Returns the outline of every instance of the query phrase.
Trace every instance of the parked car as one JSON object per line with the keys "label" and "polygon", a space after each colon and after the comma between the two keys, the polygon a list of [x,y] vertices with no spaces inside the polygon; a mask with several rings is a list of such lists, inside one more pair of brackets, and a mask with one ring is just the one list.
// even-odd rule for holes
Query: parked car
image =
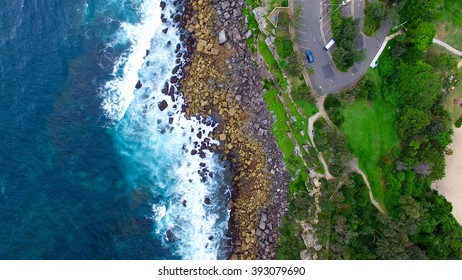
{"label": "parked car", "polygon": [[307,58],[310,63],[314,63],[314,58],[312,53],[311,50],[306,50],[306,54],[305,52]]}

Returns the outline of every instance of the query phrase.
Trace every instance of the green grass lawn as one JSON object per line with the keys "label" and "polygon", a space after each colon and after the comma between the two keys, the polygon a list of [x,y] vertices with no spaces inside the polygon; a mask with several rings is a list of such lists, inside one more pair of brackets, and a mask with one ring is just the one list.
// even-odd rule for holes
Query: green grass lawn
{"label": "green grass lawn", "polygon": [[287,135],[288,132],[290,132],[290,128],[287,124],[288,120],[285,109],[280,101],[276,90],[268,90],[264,95],[264,99],[268,106],[268,109],[274,113],[276,120],[273,125],[273,133],[276,137],[279,146],[285,157],[289,157],[292,155],[295,148],[294,144],[291,140]]}
{"label": "green grass lawn", "polygon": [[[445,105],[446,111],[447,109],[450,114],[453,122],[454,124],[458,119],[462,117],[462,107],[458,106],[453,102],[458,98],[462,98],[462,83],[459,83],[452,92],[447,95],[445,101]],[[462,68],[460,68],[458,72],[459,77],[462,77]]]}
{"label": "green grass lawn", "polygon": [[457,49],[462,50],[462,1],[458,0],[444,0],[444,5],[443,14],[441,20],[437,24],[437,32],[436,37],[446,42]]}
{"label": "green grass lawn", "polygon": [[398,147],[399,143],[399,139],[397,131],[395,127],[396,113],[396,109],[387,103],[379,95],[374,101],[370,101],[362,99],[358,100],[351,104],[346,105],[342,110],[345,119],[340,128],[341,132],[346,136],[349,146],[353,155],[358,158],[360,167],[368,177],[375,199],[383,206],[385,187],[383,183],[381,172],[380,163],[383,157],[394,147]]}
{"label": "green grass lawn", "polygon": [[276,59],[274,57],[269,48],[264,41],[265,40],[259,40],[258,43],[258,49],[260,53],[264,59],[270,70],[275,76],[280,87],[285,88],[287,88],[287,83],[286,79],[285,79]]}
{"label": "green grass lawn", "polygon": [[[444,101],[445,108],[450,114],[453,124],[457,120],[462,117],[462,107],[458,106],[454,103],[455,99],[462,98],[462,82],[455,86],[455,88],[450,93],[445,95],[445,103]],[[442,55],[450,55],[454,57],[457,62],[461,58],[453,54],[441,46],[436,44],[433,44],[427,49],[426,54],[430,54],[434,55],[438,57],[442,57]],[[462,68],[457,69],[457,75],[460,81],[462,77]]]}

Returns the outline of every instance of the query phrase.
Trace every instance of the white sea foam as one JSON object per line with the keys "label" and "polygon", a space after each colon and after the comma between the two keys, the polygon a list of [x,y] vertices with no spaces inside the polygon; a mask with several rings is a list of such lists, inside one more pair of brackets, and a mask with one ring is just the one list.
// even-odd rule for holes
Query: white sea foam
{"label": "white sea foam", "polygon": [[[186,259],[217,259],[220,255],[219,248],[226,232],[229,213],[226,204],[231,195],[221,179],[224,169],[217,156],[204,149],[202,156],[192,153],[193,149],[198,152],[202,141],[212,132],[215,126],[208,120],[199,118],[187,119],[181,111],[184,101],[180,95],[174,99],[162,93],[165,83],[169,81],[175,66],[177,44],[184,52],[177,29],[169,22],[163,24],[160,20],[160,1],[148,0],[143,4],[143,20],[137,25],[122,23],[123,30],[111,44],[116,44],[122,40],[130,40],[131,48],[119,58],[114,68],[112,80],[106,83],[102,92],[104,96],[103,108],[115,124],[116,148],[124,159],[124,169],[126,180],[136,187],[149,187],[157,199],[152,206],[152,219],[155,223],[154,234],[162,241],[164,246]],[[173,12],[172,5],[167,0],[167,8],[163,12],[168,19]],[[164,102],[167,106],[163,111],[158,107],[159,102]],[[139,79],[143,86],[135,91],[135,85]],[[220,143],[210,138],[209,145]],[[147,49],[151,53],[143,60]],[[144,13],[145,9],[150,9],[150,15]],[[168,26],[168,32],[162,32]]]}
{"label": "white sea foam", "polygon": [[124,115],[128,107],[134,98],[134,87],[138,80],[138,71],[141,67],[143,63],[143,58],[147,49],[150,49],[150,43],[152,38],[161,25],[161,18],[160,20],[161,11],[159,7],[160,0],[147,0],[142,3],[139,11],[142,19],[140,23],[136,24],[132,24],[125,22],[121,23],[121,28],[114,41],[108,44],[110,46],[116,43],[120,42],[120,38],[129,41],[131,46],[118,60],[113,69],[113,79],[107,82],[102,92],[104,100],[102,105],[106,112],[108,117],[114,120],[120,120]]}

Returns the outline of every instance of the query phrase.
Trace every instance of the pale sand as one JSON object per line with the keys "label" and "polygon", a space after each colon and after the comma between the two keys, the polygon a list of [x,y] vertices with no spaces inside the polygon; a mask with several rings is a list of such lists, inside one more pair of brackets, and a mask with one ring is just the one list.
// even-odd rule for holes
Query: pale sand
{"label": "pale sand", "polygon": [[460,68],[462,67],[462,59],[461,59],[458,64],[457,67]]}
{"label": "pale sand", "polygon": [[446,156],[446,177],[441,180],[437,181],[433,184],[433,188],[439,191],[446,199],[452,203],[453,207],[452,213],[460,224],[462,224],[462,128],[454,128],[453,143],[449,146],[453,150],[453,154],[449,156]]}

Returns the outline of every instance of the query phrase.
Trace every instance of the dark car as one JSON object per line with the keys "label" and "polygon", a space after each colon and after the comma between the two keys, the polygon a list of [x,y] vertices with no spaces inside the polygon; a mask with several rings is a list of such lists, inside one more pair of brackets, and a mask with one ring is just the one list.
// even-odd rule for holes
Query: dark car
{"label": "dark car", "polygon": [[306,56],[308,60],[310,63],[314,63],[314,58],[312,53],[311,50],[306,50]]}

